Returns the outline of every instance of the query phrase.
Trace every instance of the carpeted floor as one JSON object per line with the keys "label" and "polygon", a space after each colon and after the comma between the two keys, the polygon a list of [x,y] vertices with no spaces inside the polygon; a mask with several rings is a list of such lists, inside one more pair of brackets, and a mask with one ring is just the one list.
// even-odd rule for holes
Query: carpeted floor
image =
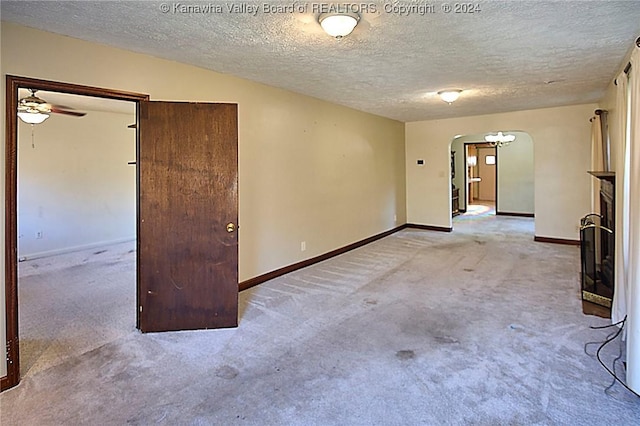
{"label": "carpeted floor", "polygon": [[[24,379],[19,386],[0,395],[0,424],[12,424],[323,425],[557,424],[562,425],[639,424],[640,400],[618,385],[605,392],[612,380],[592,355],[598,346],[584,344],[604,340],[611,330],[590,330],[589,325],[607,325],[607,320],[582,314],[579,287],[579,252],[578,247],[533,243],[533,220],[489,215],[455,217],[452,234],[407,229],[344,255],[268,282],[240,294],[240,326],[236,329],[140,335],[135,329],[135,254],[131,243],[52,259],[42,259],[20,264],[20,320]],[[603,358],[610,366],[621,347],[618,341],[603,351]]]}

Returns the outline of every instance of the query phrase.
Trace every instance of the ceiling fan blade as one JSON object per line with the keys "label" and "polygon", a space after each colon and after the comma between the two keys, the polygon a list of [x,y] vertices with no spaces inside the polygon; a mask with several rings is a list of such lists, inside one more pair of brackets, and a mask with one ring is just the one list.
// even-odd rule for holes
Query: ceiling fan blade
{"label": "ceiling fan blade", "polygon": [[86,113],[85,112],[73,111],[65,109],[62,109],[55,106],[51,108],[51,113],[55,113],[60,114],[73,116],[78,117],[82,117],[86,115]]}

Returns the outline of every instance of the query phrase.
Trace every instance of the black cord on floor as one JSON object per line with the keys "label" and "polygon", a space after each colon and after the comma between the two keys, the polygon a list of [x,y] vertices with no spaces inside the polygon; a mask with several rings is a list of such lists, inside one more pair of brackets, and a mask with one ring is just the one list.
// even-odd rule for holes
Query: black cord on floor
{"label": "black cord on floor", "polygon": [[[617,381],[624,387],[633,394],[638,397],[640,397],[640,395],[630,388],[616,375],[615,368],[615,363],[621,358],[621,354],[613,361],[613,371],[607,367],[600,357],[600,353],[606,345],[613,341],[620,335],[624,328],[627,318],[625,315],[625,318],[617,323],[604,326],[592,326],[591,329],[603,329],[619,325],[621,325],[615,333],[610,334],[604,342],[600,346],[596,352],[596,357],[602,366],[613,378],[613,383],[604,390],[608,395],[608,391],[615,383]],[[586,351],[587,345],[596,343],[598,342],[590,342],[585,345],[585,353]]]}
{"label": "black cord on floor", "polygon": [[590,326],[590,329],[604,329],[608,328],[622,324],[623,327],[626,322],[626,317],[627,319],[626,315],[622,320],[618,322],[613,324],[609,324],[602,326]]}
{"label": "black cord on floor", "polygon": [[[596,330],[599,329],[604,329],[612,327],[617,326],[626,322],[626,315],[625,318],[622,320],[614,324],[609,324],[602,326],[591,326],[588,328]],[[588,346],[591,345],[600,345],[603,343],[600,341],[594,341],[590,342],[586,342],[584,346],[584,353],[590,356],[594,356],[596,354],[590,354],[588,351]],[[611,335],[607,337],[607,340],[610,336],[611,338]]]}
{"label": "black cord on floor", "polygon": [[618,355],[614,359],[612,363],[612,368],[614,377],[612,380],[611,384],[606,388],[605,389],[605,394],[609,394],[610,389],[612,389],[616,382],[617,373],[616,370],[616,363],[622,358],[623,348],[623,340],[619,339],[618,351]]}
{"label": "black cord on floor", "polygon": [[[620,324],[624,324],[626,320],[626,316],[624,319],[614,324],[609,324],[602,326],[590,326],[589,328],[594,330],[599,329],[604,329],[620,325]],[[585,343],[584,348],[584,353],[590,356],[595,356],[595,354],[590,354],[588,351],[588,346],[591,345],[601,345],[603,341],[591,341],[593,342],[589,342]],[[607,339],[612,336],[612,334],[607,337]]]}

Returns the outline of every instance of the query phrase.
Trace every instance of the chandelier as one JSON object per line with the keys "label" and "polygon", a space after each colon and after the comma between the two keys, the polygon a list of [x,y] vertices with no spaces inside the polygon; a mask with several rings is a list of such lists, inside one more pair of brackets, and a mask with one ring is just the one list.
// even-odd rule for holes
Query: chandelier
{"label": "chandelier", "polygon": [[512,134],[503,134],[500,130],[496,135],[488,134],[484,137],[485,141],[489,143],[491,146],[498,147],[508,146],[512,142],[516,140],[516,136]]}

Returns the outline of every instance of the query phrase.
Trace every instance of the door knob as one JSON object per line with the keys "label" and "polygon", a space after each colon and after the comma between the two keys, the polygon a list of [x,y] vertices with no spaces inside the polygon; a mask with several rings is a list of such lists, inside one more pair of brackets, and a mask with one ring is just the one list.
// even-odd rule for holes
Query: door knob
{"label": "door knob", "polygon": [[236,228],[235,224],[230,222],[226,226],[227,232],[230,233],[234,232]]}

